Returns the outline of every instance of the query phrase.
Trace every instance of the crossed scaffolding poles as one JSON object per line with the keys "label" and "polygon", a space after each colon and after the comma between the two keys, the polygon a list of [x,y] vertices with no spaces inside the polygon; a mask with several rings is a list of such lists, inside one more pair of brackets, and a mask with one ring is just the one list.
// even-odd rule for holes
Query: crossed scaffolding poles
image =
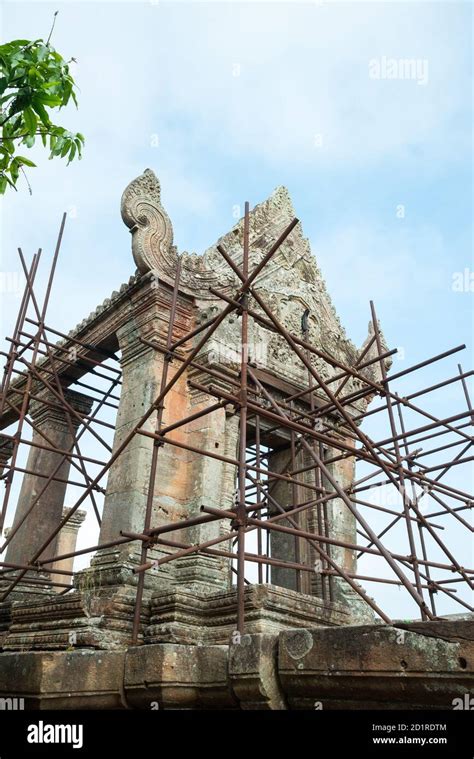
{"label": "crossed scaffolding poles", "polygon": [[[453,467],[473,460],[467,454],[474,439],[465,431],[473,422],[473,412],[466,381],[473,373],[459,370],[459,375],[403,398],[389,388],[392,381],[457,352],[465,346],[458,346],[387,378],[385,360],[397,351],[384,351],[375,310],[371,302],[373,335],[352,368],[308,342],[307,313],[301,337],[288,332],[255,289],[255,280],[299,222],[295,218],[250,273],[249,268],[249,206],[246,202],[243,229],[243,260],[240,268],[221,245],[217,249],[241,283],[232,297],[210,286],[210,293],[225,303],[221,312],[178,340],[173,340],[182,261],[176,269],[165,347],[142,338],[143,343],[164,354],[159,395],[114,452],[94,425],[113,427],[96,416],[104,405],[115,405],[113,391],[120,383],[120,369],[105,365],[106,375],[96,369],[105,363],[89,357],[91,352],[117,361],[117,356],[46,326],[45,320],[65,222],[63,217],[43,304],[40,310],[33,290],[41,252],[34,256],[29,270],[19,250],[26,285],[6,360],[0,402],[0,416],[6,407],[19,417],[11,461],[3,478],[6,486],[1,515],[2,528],[9,501],[14,473],[30,473],[16,465],[19,445],[34,445],[21,434],[25,422],[44,438],[45,448],[62,455],[57,469],[46,477],[45,485],[1,547],[3,552],[66,460],[82,475],[83,483],[67,479],[68,483],[83,486],[83,493],[26,565],[1,564],[0,576],[15,575],[2,597],[4,601],[27,573],[29,582],[72,589],[69,585],[54,582],[47,578],[48,565],[60,560],[133,541],[141,541],[141,564],[134,570],[138,576],[132,642],[138,642],[146,570],[197,553],[226,558],[235,563],[237,591],[237,629],[242,632],[245,624],[245,562],[256,562],[259,582],[263,582],[263,567],[280,567],[295,570],[298,591],[303,573],[315,571],[300,559],[300,541],[305,541],[319,558],[322,597],[330,601],[334,599],[332,579],[340,576],[387,624],[391,620],[357,581],[376,582],[403,586],[419,607],[422,620],[436,617],[435,594],[441,592],[470,611],[474,608],[444,585],[463,581],[472,591],[474,570],[463,567],[435,531],[440,527],[431,518],[449,515],[472,533],[472,527],[459,513],[472,508],[472,496],[440,480]],[[117,540],[45,559],[44,552],[82,504],[89,498],[100,525],[100,514],[93,494],[105,492],[99,483],[137,434],[153,438],[151,465],[143,533],[122,532]],[[159,450],[168,444],[233,465],[237,472],[237,497],[233,510],[202,507],[200,515],[153,528],[152,523],[154,488],[159,465]],[[308,387],[283,399],[277,399],[258,378],[248,358],[248,318],[281,336],[307,371]],[[225,456],[168,437],[171,432],[224,406],[240,415],[238,457]],[[101,395],[95,410],[86,417],[79,415],[66,400],[60,375],[64,365],[78,362],[65,357],[66,349],[49,341],[47,332],[75,343],[89,369],[111,383],[106,391],[78,382]],[[240,315],[241,341],[240,372],[223,372],[200,363],[199,353],[229,314]],[[188,379],[189,386],[217,400],[205,408],[164,427],[163,414],[166,395],[190,367],[221,383],[207,385]],[[35,391],[38,384],[48,389],[58,407],[64,409],[73,441],[70,450],[58,450],[27,415],[31,399],[46,403]],[[440,420],[413,403],[413,398],[461,381],[468,411]],[[384,558],[397,579],[348,573],[333,557],[332,549],[337,547]],[[328,503],[339,498],[353,516],[366,545],[339,540],[329,534]],[[285,431],[290,441],[289,467],[275,473],[264,464],[263,440],[270,430],[260,427],[263,420],[272,430]],[[184,528],[223,519],[230,520],[230,531],[196,545],[169,539],[165,535]],[[401,513],[362,499],[359,494],[370,487],[367,481],[381,474],[384,478],[375,485],[392,484],[402,495],[403,507]],[[375,467],[375,471],[343,490],[329,467],[347,456]],[[358,427],[362,418],[387,411],[391,435],[375,443]],[[295,537],[295,562],[270,556],[268,536],[276,531]],[[400,521],[405,524],[411,554],[395,554],[381,540]],[[87,429],[111,454],[106,462],[83,455],[78,442]],[[394,515],[393,521],[377,535],[358,507],[366,507]],[[449,449],[460,444],[464,447],[453,460],[434,467],[423,467],[418,458]],[[460,440],[422,453],[413,444],[453,432]],[[283,481],[291,487],[292,503],[283,507],[272,494],[272,483]],[[414,429],[405,429],[402,407],[423,415],[430,423]],[[299,514],[316,508],[317,532],[300,529]],[[377,394],[384,403],[364,415],[355,404]],[[428,559],[427,534],[446,557],[446,563]],[[148,560],[148,549],[160,545],[175,549],[173,553],[152,561]],[[419,501],[428,495],[442,510],[424,516]],[[320,358],[337,373],[324,380],[311,358]],[[457,577],[435,582],[430,570],[443,568]],[[246,552],[246,535],[257,531],[257,553]],[[372,380],[363,370],[375,364],[380,367],[381,381]],[[249,459],[248,423],[252,421],[256,436]],[[361,386],[343,396],[343,389],[351,378]],[[145,422],[156,412],[154,433],[144,429]],[[303,452],[311,464],[297,467],[297,455]],[[87,464],[102,467],[93,478],[87,473]],[[309,395],[309,411],[295,404]],[[221,543],[236,544],[236,551],[218,548]],[[415,529],[421,546],[421,557],[417,557]],[[450,498],[463,504],[454,508],[445,501]],[[337,415],[338,424],[328,421],[328,414]],[[313,483],[298,476],[313,473]],[[11,394],[20,395],[20,406],[13,402]],[[302,490],[311,498],[298,502]],[[26,317],[31,304],[36,318]],[[365,358],[375,346],[376,358]],[[33,334],[25,331],[25,324],[33,325]],[[74,574],[54,568],[54,574]],[[263,551],[263,535],[267,536],[267,548]],[[434,478],[427,475],[441,469]]]}

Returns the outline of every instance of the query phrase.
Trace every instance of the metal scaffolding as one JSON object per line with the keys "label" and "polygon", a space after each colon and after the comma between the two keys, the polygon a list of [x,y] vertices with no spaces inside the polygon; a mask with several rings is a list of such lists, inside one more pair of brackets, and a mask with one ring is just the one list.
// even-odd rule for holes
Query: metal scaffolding
{"label": "metal scaffolding", "polygon": [[[405,589],[417,606],[422,619],[436,619],[436,594],[443,594],[469,612],[474,610],[468,599],[473,588],[474,568],[465,567],[440,537],[446,518],[455,522],[469,545],[474,531],[465,514],[471,515],[474,496],[446,482],[447,472],[470,463],[474,415],[466,381],[474,372],[464,372],[459,364],[457,375],[404,396],[393,389],[397,381],[465,348],[461,345],[388,376],[385,361],[397,351],[384,350],[375,308],[371,302],[372,337],[351,367],[309,342],[306,312],[303,318],[301,336],[290,332],[273,313],[258,290],[256,280],[299,221],[293,220],[254,268],[250,269],[249,206],[246,202],[243,232],[243,261],[240,267],[220,244],[217,249],[240,283],[232,297],[211,287],[209,293],[223,304],[218,314],[179,339],[174,338],[181,269],[179,260],[173,288],[166,345],[141,340],[163,355],[160,393],[114,451],[103,435],[114,426],[100,417],[106,407],[118,409],[121,375],[119,357],[96,345],[91,345],[48,326],[46,316],[65,224],[64,215],[41,306],[34,291],[42,251],[34,255],[29,268],[20,249],[19,256],[26,283],[12,337],[8,338],[0,400],[0,419],[10,411],[17,429],[2,438],[12,444],[11,459],[1,477],[5,487],[0,522],[2,531],[15,477],[37,473],[19,465],[19,451],[33,445],[59,454],[57,468],[50,473],[23,518],[9,533],[0,550],[2,554],[52,481],[63,481],[58,474],[64,461],[71,465],[66,484],[82,488],[82,493],[48,538],[24,565],[1,562],[0,580],[11,580],[0,599],[4,602],[22,579],[69,593],[73,586],[52,580],[47,569],[60,560],[135,541],[141,541],[132,642],[138,643],[146,571],[194,553],[228,558],[236,577],[238,631],[245,630],[244,597],[247,566],[256,563],[257,583],[269,582],[269,567],[295,570],[297,591],[302,589],[304,575],[316,573],[314,563],[303,560],[303,545],[309,546],[317,561],[321,598],[334,601],[334,577],[347,584],[387,624],[391,618],[369,595],[361,583],[381,583]],[[97,495],[103,493],[107,472],[137,434],[153,439],[145,518],[142,533],[123,532],[117,540],[44,559],[44,553],[81,505],[89,501],[100,525],[101,518]],[[160,468],[160,449],[167,444],[235,466],[237,474],[235,506],[230,510],[202,506],[200,514],[157,527],[152,524],[155,481]],[[282,337],[307,375],[307,386],[296,393],[276,394],[258,378],[248,354],[249,320]],[[239,416],[239,446],[235,457],[189,445],[173,437],[173,431],[224,406]],[[240,372],[222,372],[200,362],[200,352],[228,316],[240,317]],[[188,368],[198,369],[211,383],[188,379],[188,386],[216,400],[206,408],[165,426],[162,415],[167,396]],[[58,449],[27,413],[32,400],[63,410],[73,442],[69,450]],[[452,385],[462,388],[466,410],[441,419],[418,405],[417,399]],[[335,548],[349,549],[361,557],[375,557],[384,561],[390,576],[365,575],[347,571],[335,558]],[[328,505],[337,498],[354,517],[358,538],[354,543],[338,539],[329,528]],[[195,544],[170,539],[169,534],[190,527],[223,519],[228,529],[212,539]],[[75,385],[93,393],[94,409],[87,415],[80,414],[66,399],[62,375],[68,366]],[[334,477],[331,465],[346,458],[362,464],[370,471],[344,489]],[[269,468],[272,431],[286,434],[287,462],[278,472]],[[269,537],[276,532],[295,538],[294,560],[272,557]],[[367,491],[377,492],[388,485],[402,498],[399,510],[368,500]],[[360,428],[363,421],[376,416],[385,418],[386,432],[381,440],[373,440]],[[79,441],[87,431],[104,449],[103,460],[85,455]],[[406,555],[388,548],[387,537],[403,526],[409,546]],[[292,503],[280,504],[273,491],[277,482],[288,483]],[[381,532],[376,532],[370,515],[373,511],[393,517]],[[315,531],[302,529],[299,517],[310,509],[315,515]],[[173,551],[156,560],[149,560],[148,549],[162,545]],[[424,417],[422,426],[407,427],[407,411]],[[376,397],[380,400],[376,408],[361,413],[360,402]],[[73,376],[78,364],[89,373],[92,385]],[[315,359],[322,360],[333,374],[324,379]],[[43,438],[41,444],[26,438],[26,426]],[[256,551],[248,551],[248,534],[256,534]],[[376,382],[366,368],[378,366],[381,379]],[[156,411],[154,432],[144,426]],[[439,456],[435,464],[423,465],[423,457]],[[54,568],[54,574],[71,578],[72,572]],[[443,562],[428,558],[433,547]],[[39,395],[39,388],[48,390],[50,401]],[[432,512],[421,511],[426,503],[434,504]],[[347,390],[348,381],[356,380],[356,389]]]}

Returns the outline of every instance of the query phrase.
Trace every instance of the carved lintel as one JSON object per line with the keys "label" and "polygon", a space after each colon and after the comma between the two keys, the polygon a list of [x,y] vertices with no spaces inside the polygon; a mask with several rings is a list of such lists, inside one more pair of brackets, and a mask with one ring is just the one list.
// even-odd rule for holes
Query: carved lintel
{"label": "carved lintel", "polygon": [[132,251],[135,263],[141,274],[154,270],[169,274],[174,272],[177,257],[176,252],[172,245],[173,241],[173,230],[171,221],[161,203],[161,190],[159,180],[151,169],[146,169],[143,174],[135,179],[126,187],[121,200],[121,214],[125,225],[129,228],[132,235]]}

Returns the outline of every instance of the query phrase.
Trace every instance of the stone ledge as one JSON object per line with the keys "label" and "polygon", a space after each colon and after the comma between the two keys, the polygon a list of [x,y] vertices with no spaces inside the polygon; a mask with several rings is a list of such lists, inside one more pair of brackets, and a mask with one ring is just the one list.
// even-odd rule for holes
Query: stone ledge
{"label": "stone ledge", "polygon": [[278,674],[291,709],[313,709],[316,701],[322,702],[323,708],[334,709],[352,708],[397,709],[430,708],[437,709],[452,709],[452,700],[474,690],[474,642],[448,642],[439,638],[386,626],[363,625],[358,627],[330,628],[282,632],[279,637]]}
{"label": "stone ledge", "polygon": [[[131,588],[124,586],[120,588],[105,588],[100,595],[88,597],[86,593],[74,591],[63,597],[54,597],[42,603],[33,601],[25,602],[15,602],[12,606],[12,617],[10,627],[3,641],[3,650],[8,651],[37,651],[60,650],[75,648],[93,648],[107,650],[125,650],[131,641],[136,592]],[[143,626],[147,623],[147,604],[143,604],[141,619]]]}
{"label": "stone ledge", "polygon": [[245,634],[242,638],[240,643],[231,645],[229,649],[229,680],[242,710],[282,710],[287,708],[285,698],[278,675],[278,635],[253,635]]}
{"label": "stone ledge", "polygon": [[14,692],[25,701],[25,708],[29,710],[43,709],[114,709],[123,708],[121,692],[122,688],[125,652],[100,652],[84,650],[71,652],[5,652],[0,655],[0,695],[8,697]]}
{"label": "stone ledge", "polygon": [[125,659],[124,690],[127,706],[144,709],[234,709],[238,708],[238,702],[231,689],[228,676],[228,646],[204,646],[165,644],[156,644],[128,649]]}

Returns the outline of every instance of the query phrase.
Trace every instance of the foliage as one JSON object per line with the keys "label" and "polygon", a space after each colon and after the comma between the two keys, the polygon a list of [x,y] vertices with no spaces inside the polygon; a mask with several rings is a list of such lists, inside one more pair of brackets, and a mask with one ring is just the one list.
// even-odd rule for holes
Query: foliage
{"label": "foliage", "polygon": [[84,139],[83,134],[71,132],[51,121],[51,112],[66,106],[71,99],[77,108],[76,87],[69,65],[49,43],[39,39],[34,41],[16,40],[0,46],[0,194],[4,194],[8,186],[15,188],[21,171],[25,176],[24,167],[36,166],[31,160],[17,152],[20,146],[33,147],[37,138],[41,139],[44,147],[49,147],[50,157],[67,157],[69,163],[76,158],[81,158]]}

